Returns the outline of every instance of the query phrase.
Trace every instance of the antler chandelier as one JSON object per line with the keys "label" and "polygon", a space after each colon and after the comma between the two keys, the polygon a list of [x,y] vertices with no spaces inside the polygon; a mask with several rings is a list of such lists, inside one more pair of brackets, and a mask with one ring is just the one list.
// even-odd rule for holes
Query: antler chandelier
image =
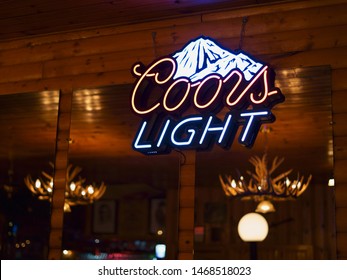
{"label": "antler chandelier", "polygon": [[[94,184],[85,185],[86,178],[76,177],[82,170],[82,168],[69,164],[67,168],[65,197],[64,210],[66,212],[70,212],[71,210],[70,206],[80,205],[84,205],[92,203],[102,197],[106,190],[106,185],[102,182],[99,187]],[[47,200],[51,201],[54,185],[53,176],[43,171],[41,176],[34,181],[30,175],[27,175],[24,179],[24,181],[29,190],[41,200]],[[54,165],[50,163],[50,164],[54,170]]]}
{"label": "antler chandelier", "polygon": [[[254,166],[255,172],[247,171],[247,174],[251,177],[247,180],[239,173],[238,177],[235,178],[229,175],[227,176],[218,175],[223,189],[226,195],[230,197],[240,197],[244,199],[252,199],[256,201],[278,200],[293,199],[299,197],[307,188],[312,178],[311,174],[305,182],[304,176],[298,174],[296,178],[290,179],[288,176],[293,170],[288,170],[277,175],[274,174],[276,170],[283,162],[284,158],[279,159],[275,156],[270,168],[268,167],[267,154],[265,153],[261,158],[257,156],[251,157],[249,161]],[[265,207],[274,207],[270,205]],[[273,209],[266,211],[275,211]],[[263,210],[259,210],[260,213]]]}

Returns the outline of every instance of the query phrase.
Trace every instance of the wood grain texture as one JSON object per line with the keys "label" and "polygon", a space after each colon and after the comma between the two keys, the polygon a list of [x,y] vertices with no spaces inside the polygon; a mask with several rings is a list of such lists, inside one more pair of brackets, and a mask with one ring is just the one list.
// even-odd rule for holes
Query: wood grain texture
{"label": "wood grain texture", "polygon": [[[154,16],[156,9],[147,10],[158,2],[142,3],[139,7],[145,11],[141,20],[134,16],[126,19],[126,1],[120,1],[119,11],[124,10],[124,14],[117,19],[110,20],[114,7],[105,16],[109,18],[101,21],[102,7],[111,7],[106,2],[89,0],[83,6],[84,16],[77,20],[68,19],[81,3],[68,2],[66,8],[71,10],[65,19],[59,19],[58,15],[65,10],[58,9],[58,2],[54,1],[49,5],[40,0],[35,8],[26,4],[16,11],[15,5],[4,7],[0,12],[7,16],[1,18],[0,24],[7,27],[0,37],[0,95],[14,94],[22,92],[55,91],[67,87],[78,93],[79,89],[91,89],[114,85],[115,89],[102,90],[100,102],[105,109],[107,104],[120,104],[117,108],[108,109],[106,118],[115,122],[106,121],[94,111],[95,123],[89,122],[82,102],[76,101],[77,111],[72,117],[71,135],[68,131],[71,110],[66,104],[60,107],[68,109],[60,115],[58,147],[56,162],[63,167],[66,162],[65,153],[68,147],[64,140],[69,135],[76,139],[74,153],[81,155],[86,152],[83,147],[89,147],[88,153],[104,156],[120,153],[124,157],[129,156],[129,142],[136,130],[139,119],[133,116],[131,110],[127,111],[129,87],[125,84],[132,84],[134,80],[130,72],[131,65],[138,60],[148,63],[158,56],[168,54],[181,48],[189,39],[202,34],[212,36],[230,49],[238,48],[240,41],[240,31],[243,17],[248,16],[243,44],[243,48],[275,67],[282,91],[288,96],[285,107],[274,109],[280,127],[274,126],[274,141],[271,145],[275,152],[291,151],[297,160],[288,163],[304,170],[308,165],[302,151],[306,151],[309,159],[317,165],[317,174],[331,174],[332,163],[331,148],[334,144],[334,173],[336,181],[337,237],[338,257],[345,258],[347,250],[347,236],[344,231],[346,222],[342,218],[346,208],[346,173],[347,159],[346,124],[347,117],[344,103],[347,87],[346,79],[347,71],[346,59],[347,51],[347,2],[342,0],[324,1],[288,1],[257,6],[256,1],[236,1],[232,7],[227,1],[217,1],[213,7],[219,11],[198,7],[188,11],[188,6],[170,9],[164,1],[159,1],[163,12]],[[181,172],[182,193],[181,202],[181,230],[189,228],[190,233],[181,232],[179,243],[184,251],[178,253],[179,258],[191,258],[191,252],[186,252],[187,246],[191,249],[184,241],[191,233],[192,222],[182,214],[191,212],[195,184],[213,185],[211,179],[207,176],[195,182],[193,176],[195,162],[192,166],[183,166]],[[314,235],[309,230],[312,224],[302,225],[303,241],[316,239],[320,247],[325,242],[320,235]],[[216,149],[213,162],[222,162],[219,170],[227,171],[230,166],[223,153]],[[331,79],[325,80],[316,71],[323,65],[331,69]],[[278,228],[279,235],[273,238],[279,241],[285,237],[295,241],[297,236],[287,236],[287,227]],[[31,130],[45,131],[42,125],[32,120],[25,123]],[[6,132],[11,128],[5,123],[13,123],[13,116],[7,114],[2,123]],[[101,4],[93,17],[89,17],[87,6],[92,7],[97,3]],[[289,208],[280,218],[293,214],[298,221],[303,217]],[[23,17],[15,22],[11,12],[16,12]],[[313,68],[300,73],[295,72],[301,67]],[[59,244],[58,233],[54,231],[54,243]],[[314,222],[314,228],[321,228],[318,217]],[[30,131],[17,136],[29,139]],[[107,136],[104,132],[113,130],[117,134]],[[326,98],[329,94],[333,101],[332,106]],[[241,154],[239,149],[234,149],[236,157]],[[39,153],[44,151],[37,147],[32,150]],[[334,135],[334,141],[326,142],[331,140],[331,129]],[[39,10],[43,15],[39,25]],[[208,171],[211,166],[199,166]],[[25,25],[24,20],[29,20],[31,24]],[[300,79],[306,73],[308,79]],[[237,238],[236,233],[230,233],[232,237]],[[332,110],[333,115],[324,116]],[[245,211],[252,208],[242,206]],[[320,121],[326,124],[323,129]],[[111,24],[104,27],[99,27],[104,24]],[[206,156],[208,162],[212,161]]]}
{"label": "wood grain texture", "polygon": [[54,175],[53,179],[54,183],[51,206],[51,230],[49,240],[49,244],[48,259],[60,259],[62,252],[62,243],[64,220],[64,210],[65,194],[67,181],[68,151],[68,138],[66,138],[70,133],[70,132],[72,100],[73,92],[70,90],[62,90],[60,94],[60,99],[57,124],[56,149],[56,153],[54,165]]}

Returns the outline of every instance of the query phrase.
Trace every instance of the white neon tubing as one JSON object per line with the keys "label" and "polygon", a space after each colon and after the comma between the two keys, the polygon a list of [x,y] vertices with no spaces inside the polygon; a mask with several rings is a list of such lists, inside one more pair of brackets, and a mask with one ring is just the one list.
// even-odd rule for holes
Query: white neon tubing
{"label": "white neon tubing", "polygon": [[147,125],[147,123],[148,122],[144,121],[141,127],[140,131],[137,136],[136,140],[134,144],[134,147],[137,149],[143,149],[150,148],[153,146],[150,144],[146,144],[140,145],[138,144],[145,128]]}
{"label": "white neon tubing", "polygon": [[270,113],[267,111],[262,111],[260,112],[243,113],[242,113],[239,115],[243,117],[246,116],[250,116],[250,118],[245,129],[245,131],[242,136],[241,140],[243,143],[248,133],[250,127],[253,121],[254,117],[254,116],[267,115]]}
{"label": "white neon tubing", "polygon": [[187,131],[192,134],[188,140],[189,141],[181,142],[177,142],[174,138],[175,135],[177,130],[184,124],[188,122],[199,121],[203,119],[202,117],[192,117],[184,120],[177,124],[175,128],[173,130],[171,134],[171,142],[176,145],[181,146],[187,145],[191,144],[192,141],[194,136],[195,136],[195,130],[193,129],[188,129]]}

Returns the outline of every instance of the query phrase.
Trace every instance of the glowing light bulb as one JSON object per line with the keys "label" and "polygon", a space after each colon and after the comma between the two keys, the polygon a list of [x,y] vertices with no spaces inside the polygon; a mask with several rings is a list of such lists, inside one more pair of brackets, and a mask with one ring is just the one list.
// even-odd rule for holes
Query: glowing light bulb
{"label": "glowing light bulb", "polygon": [[89,187],[88,185],[87,191],[89,194],[93,194],[94,193],[94,189],[92,185],[90,185]]}
{"label": "glowing light bulb", "polygon": [[73,182],[71,182],[70,185],[70,189],[71,191],[75,191],[76,187],[75,183]]}
{"label": "glowing light bulb", "polygon": [[234,179],[233,179],[231,183],[231,187],[234,188],[236,188],[236,183]]}
{"label": "glowing light bulb", "polygon": [[40,188],[41,187],[41,183],[39,179],[38,178],[35,182],[35,188]]}

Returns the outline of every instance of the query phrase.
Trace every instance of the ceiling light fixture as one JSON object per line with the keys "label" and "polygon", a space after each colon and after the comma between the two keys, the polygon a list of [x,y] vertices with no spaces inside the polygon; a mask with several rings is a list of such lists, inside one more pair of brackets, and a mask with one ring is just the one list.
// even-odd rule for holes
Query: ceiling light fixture
{"label": "ceiling light fixture", "polygon": [[275,212],[275,208],[271,201],[269,200],[264,200],[262,201],[258,204],[256,209],[255,212],[265,214],[271,212]]}
{"label": "ceiling light fixture", "polygon": [[[86,179],[80,177],[76,178],[78,174],[82,171],[82,168],[70,164],[67,169],[66,186],[65,195],[64,212],[71,212],[71,206],[79,205],[83,205],[90,204],[102,197],[106,190],[106,185],[102,182],[99,187],[94,184],[85,184]],[[29,190],[41,200],[47,200],[51,201],[53,190],[54,184],[53,180],[53,176],[43,171],[41,176],[34,181],[30,175],[27,175],[24,179],[24,181]],[[50,164],[54,171],[54,166],[51,162]]]}
{"label": "ceiling light fixture", "polygon": [[[284,158],[279,159],[275,157],[270,168],[268,167],[267,154],[265,153],[261,158],[257,156],[251,157],[249,161],[254,166],[255,172],[247,171],[247,174],[251,177],[248,181],[242,174],[237,177],[218,175],[223,189],[226,195],[230,197],[240,197],[243,199],[252,199],[255,201],[259,202],[267,200],[270,201],[277,201],[281,200],[294,199],[300,196],[307,188],[312,178],[311,174],[305,182],[304,176],[297,175],[293,180],[288,177],[292,170],[288,170],[277,175],[274,174],[277,168],[281,165],[284,160]],[[267,203],[267,206],[261,210],[261,205],[258,205],[258,212],[266,213],[274,210]]]}

